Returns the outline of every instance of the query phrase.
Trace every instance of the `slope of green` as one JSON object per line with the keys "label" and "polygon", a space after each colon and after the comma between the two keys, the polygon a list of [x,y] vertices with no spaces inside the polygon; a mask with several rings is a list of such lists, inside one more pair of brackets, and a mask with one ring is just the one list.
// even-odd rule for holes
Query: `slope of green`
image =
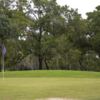
{"label": "slope of green", "polygon": [[[5,73],[5,77],[9,77],[16,78],[14,77],[19,78],[20,78],[23,77],[21,78],[26,77],[24,78],[29,77],[65,77],[80,78],[100,78],[100,72],[95,72],[81,71],[73,71],[59,70],[37,70],[33,71],[6,71]],[[0,72],[0,77],[2,77],[2,72]]]}

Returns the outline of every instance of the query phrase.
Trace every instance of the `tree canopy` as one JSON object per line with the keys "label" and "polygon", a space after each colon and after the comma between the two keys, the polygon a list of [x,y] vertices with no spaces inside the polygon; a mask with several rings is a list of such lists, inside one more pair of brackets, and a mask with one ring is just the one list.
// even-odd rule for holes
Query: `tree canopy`
{"label": "tree canopy", "polygon": [[[100,27],[99,29],[100,23],[100,6],[97,6],[95,10],[92,12],[88,12],[87,15],[87,19],[83,19],[80,14],[79,14],[77,9],[70,8],[69,6],[65,5],[66,6],[61,6],[57,4],[56,0],[1,0],[0,3],[0,45],[4,44],[7,49],[7,54],[5,60],[6,71],[7,70],[15,70],[36,69],[57,69],[78,70],[89,70],[100,71]],[[1,51],[0,54],[1,56]]]}

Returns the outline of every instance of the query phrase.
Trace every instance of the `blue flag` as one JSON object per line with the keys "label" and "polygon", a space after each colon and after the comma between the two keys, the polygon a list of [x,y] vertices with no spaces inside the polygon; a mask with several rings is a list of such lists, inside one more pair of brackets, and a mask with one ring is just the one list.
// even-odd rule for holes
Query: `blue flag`
{"label": "blue flag", "polygon": [[4,45],[2,45],[2,53],[5,57],[6,51],[6,49]]}

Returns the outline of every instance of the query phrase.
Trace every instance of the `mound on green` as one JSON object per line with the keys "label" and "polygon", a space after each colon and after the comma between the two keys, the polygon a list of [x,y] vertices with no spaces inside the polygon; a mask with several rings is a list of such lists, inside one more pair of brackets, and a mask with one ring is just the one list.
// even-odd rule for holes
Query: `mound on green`
{"label": "mound on green", "polygon": [[[5,77],[8,78],[8,77],[11,78],[23,78],[26,77],[24,78],[28,77],[26,78],[30,77],[28,78],[37,77],[62,77],[77,78],[100,78],[100,73],[98,72],[93,72],[89,71],[91,72],[85,71],[73,71],[59,70],[36,70],[32,71],[6,71],[5,73]],[[0,71],[0,77],[2,77],[2,73]]]}

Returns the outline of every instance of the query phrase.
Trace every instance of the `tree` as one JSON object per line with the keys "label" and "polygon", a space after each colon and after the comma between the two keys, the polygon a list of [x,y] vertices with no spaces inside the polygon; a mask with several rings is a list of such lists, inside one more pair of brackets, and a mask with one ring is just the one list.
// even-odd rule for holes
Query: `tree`
{"label": "tree", "polygon": [[[6,45],[7,50],[8,48],[7,52],[9,51],[10,46],[11,48],[12,48],[9,53],[8,52],[7,54],[6,58],[7,56],[6,62],[7,66],[9,65],[10,67],[12,63],[10,61],[8,65],[8,61],[12,58],[11,55],[12,52],[11,52],[13,49],[13,46],[16,45],[12,43],[17,43],[17,42],[22,35],[25,35],[26,31],[26,27],[27,27],[30,21],[28,20],[23,12],[19,11],[18,10],[13,8],[14,7],[10,5],[12,5],[12,2],[8,0],[1,0],[0,3],[1,7],[0,5],[0,31],[1,29],[0,34],[0,44],[2,45]],[[13,45],[8,46],[9,43]],[[17,47],[18,46],[17,44],[15,48]],[[13,55],[15,55],[14,53]],[[14,50],[16,51],[15,49]]]}
{"label": "tree", "polygon": [[[70,8],[68,6],[64,6],[63,8],[62,6],[62,11],[61,13],[65,20],[65,33],[64,33],[66,38],[68,38],[61,44],[65,44],[66,42],[66,46],[63,47],[68,49],[67,50],[67,51],[62,52],[67,54],[68,59],[69,60],[65,61],[69,63],[65,66],[70,66],[66,68],[72,69],[70,68],[74,69],[72,68],[76,69],[82,69],[84,67],[82,63],[83,61],[83,56],[90,47],[89,40],[87,39],[87,35],[88,27],[87,20],[82,19],[80,14],[78,12],[76,8],[76,10],[72,9],[68,9]],[[75,60],[74,57],[76,57],[76,61],[73,60]],[[68,48],[68,47],[70,44],[71,46]],[[77,62],[75,63],[73,65],[73,62]],[[68,56],[69,55],[71,56]],[[71,66],[73,67],[70,67]],[[76,68],[75,67],[76,65]]]}
{"label": "tree", "polygon": [[99,29],[100,23],[99,24],[100,20],[100,6],[97,6],[95,10],[93,12],[87,13],[88,17],[89,25],[90,34],[91,38],[91,43],[93,47],[93,48],[99,55],[100,57],[100,27]]}
{"label": "tree", "polygon": [[[31,20],[34,23],[29,26],[29,31],[28,38],[30,34],[31,38],[31,40],[33,36],[33,41],[35,41],[35,43],[33,43],[34,49],[34,53],[36,57],[37,55],[39,64],[39,69],[42,69],[43,65],[43,63],[44,61],[47,67],[46,61],[46,58],[48,57],[44,57],[44,52],[46,49],[44,45],[46,45],[44,41],[45,37],[46,36],[49,40],[49,37],[52,37],[52,35],[56,36],[54,35],[59,34],[59,30],[63,30],[61,29],[63,28],[60,21],[63,20],[60,16],[59,10],[57,9],[60,9],[60,6],[58,6],[55,0],[47,1],[49,0],[31,0],[31,3],[29,2],[26,3],[26,7],[27,11],[26,12],[26,16],[28,16]],[[30,5],[33,4],[33,7]],[[46,56],[46,52],[45,55]],[[49,49],[49,46],[48,47]],[[47,54],[48,56],[48,53]]]}

